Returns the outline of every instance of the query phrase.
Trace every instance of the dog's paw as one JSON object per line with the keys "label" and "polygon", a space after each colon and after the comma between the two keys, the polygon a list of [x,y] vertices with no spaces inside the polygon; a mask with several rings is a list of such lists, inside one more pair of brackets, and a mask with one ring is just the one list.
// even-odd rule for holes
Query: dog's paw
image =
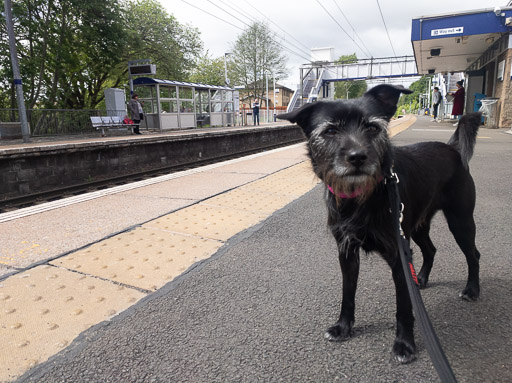
{"label": "dog's paw", "polygon": [[416,349],[415,345],[405,341],[401,340],[395,340],[393,347],[393,353],[395,358],[399,363],[406,364],[411,362],[416,359]]}
{"label": "dog's paw", "polygon": [[459,297],[466,301],[468,301],[473,302],[477,300],[479,296],[479,288],[476,288],[472,286],[467,286],[459,295]]}
{"label": "dog's paw", "polygon": [[423,289],[427,287],[429,276],[428,274],[423,267],[417,275],[418,284],[420,289]]}
{"label": "dog's paw", "polygon": [[428,280],[425,278],[423,278],[418,275],[417,280],[418,278],[418,285],[420,289],[425,289],[427,286]]}
{"label": "dog's paw", "polygon": [[348,326],[345,324],[341,324],[343,323],[339,322],[327,329],[327,330],[324,335],[325,338],[330,341],[343,341],[349,339],[352,333],[352,325]]}

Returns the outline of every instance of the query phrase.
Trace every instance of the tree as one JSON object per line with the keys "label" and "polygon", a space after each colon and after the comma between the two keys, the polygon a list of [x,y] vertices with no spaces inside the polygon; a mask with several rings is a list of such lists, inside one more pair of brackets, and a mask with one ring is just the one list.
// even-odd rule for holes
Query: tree
{"label": "tree", "polygon": [[[13,5],[13,19],[21,71],[24,81],[25,98],[30,109],[38,105],[49,107],[55,106],[71,108],[79,108],[96,105],[109,72],[118,61],[124,45],[124,32],[121,9],[117,0],[89,0],[85,2],[78,0],[14,0]],[[10,61],[4,58],[8,57],[7,37],[4,33],[2,24],[0,55],[3,59],[1,63],[0,82],[7,85],[10,93],[11,107],[14,107],[14,99]]]}
{"label": "tree", "polygon": [[267,25],[261,22],[255,22],[248,27],[237,39],[232,48],[232,54],[229,67],[229,72],[235,84],[245,86],[245,88],[252,91],[249,95],[249,103],[254,98],[265,99],[265,72],[271,79],[273,75],[276,80],[286,77],[286,58],[282,53],[282,48],[276,41],[275,36],[268,27]]}
{"label": "tree", "polygon": [[216,58],[214,59],[209,57],[207,52],[205,56],[199,59],[197,65],[192,72],[189,78],[189,81],[192,82],[213,85],[224,86],[225,82],[224,75],[225,77],[224,58],[222,57]]}
{"label": "tree", "polygon": [[401,110],[404,109],[408,112],[416,113],[416,112],[419,107],[418,100],[420,94],[424,94],[430,92],[428,88],[429,80],[434,76],[428,75],[424,75],[418,80],[412,83],[408,88],[414,92],[410,94],[403,94],[400,99],[398,103],[397,109],[397,113],[401,113]]}
{"label": "tree", "polygon": [[[344,99],[357,98],[361,96],[365,93],[367,89],[367,85],[365,80],[355,80],[351,81],[340,81],[335,84],[335,99]],[[358,62],[357,55],[354,53],[350,55],[343,55],[335,62],[338,64],[349,64]]]}
{"label": "tree", "polygon": [[196,66],[196,61],[202,50],[203,46],[198,29],[179,23],[175,17],[167,13],[160,3],[155,0],[137,0],[126,3],[126,15],[128,35],[127,59],[151,59],[157,66],[158,77],[172,80],[185,81]]}
{"label": "tree", "polygon": [[[194,67],[202,46],[198,30],[181,24],[155,0],[43,0],[13,0],[13,19],[21,73],[23,78],[25,98],[28,109],[36,107],[77,109],[94,108],[102,105],[104,98],[104,88],[119,87],[128,83],[127,62],[134,59],[150,59],[157,64],[158,72],[161,77],[174,80],[185,80]],[[2,105],[16,108],[4,15],[0,12],[0,101]]]}

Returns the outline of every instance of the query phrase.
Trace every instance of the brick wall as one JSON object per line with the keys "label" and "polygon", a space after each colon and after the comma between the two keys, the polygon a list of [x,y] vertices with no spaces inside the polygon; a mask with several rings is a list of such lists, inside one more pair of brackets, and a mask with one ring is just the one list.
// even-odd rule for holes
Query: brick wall
{"label": "brick wall", "polygon": [[497,61],[498,63],[505,59],[505,64],[504,77],[503,81],[496,80],[496,97],[500,98],[499,104],[498,115],[499,115],[498,126],[502,128],[512,128],[512,83],[511,79],[512,53],[512,49],[508,49],[498,57]]}
{"label": "brick wall", "polygon": [[0,202],[6,199],[42,191],[53,190],[71,185],[86,184],[91,181],[140,172],[170,166],[192,163],[200,159],[218,159],[228,155],[269,148],[276,145],[296,142],[305,139],[301,130],[298,126],[283,126],[255,129],[237,130],[199,135],[191,133],[173,137],[169,136],[148,137],[139,140],[105,141],[92,142],[87,145],[62,144],[54,146],[0,151]]}

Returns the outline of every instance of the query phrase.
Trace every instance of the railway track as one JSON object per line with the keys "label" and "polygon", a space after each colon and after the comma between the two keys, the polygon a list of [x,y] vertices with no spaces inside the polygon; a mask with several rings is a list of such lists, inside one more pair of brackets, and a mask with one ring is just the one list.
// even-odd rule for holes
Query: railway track
{"label": "railway track", "polygon": [[71,185],[56,189],[46,190],[38,192],[6,199],[0,200],[0,214],[12,212],[24,208],[31,207],[50,202],[58,201],[65,198],[77,196],[88,193],[99,191],[146,180],[150,180],[154,178],[174,173],[193,169],[199,167],[210,165],[246,156],[296,144],[304,140],[294,140],[283,144],[270,145],[260,149],[244,151],[202,160],[198,160],[190,162],[139,171],[118,176],[110,177],[97,180],[93,180],[83,183]]}

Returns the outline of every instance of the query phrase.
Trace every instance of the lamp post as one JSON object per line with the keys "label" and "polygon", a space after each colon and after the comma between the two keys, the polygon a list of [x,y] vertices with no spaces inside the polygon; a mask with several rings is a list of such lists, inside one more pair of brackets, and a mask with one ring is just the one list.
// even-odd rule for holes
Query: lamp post
{"label": "lamp post", "polygon": [[273,78],[273,114],[272,122],[275,122],[276,111],[275,106],[276,108],[276,89],[275,74],[273,73],[272,72]]}
{"label": "lamp post", "polygon": [[230,81],[228,77],[227,70],[227,56],[232,54],[230,52],[226,52],[225,54],[224,52],[224,61],[225,77],[225,81],[226,85],[230,86]]}
{"label": "lamp post", "polygon": [[269,107],[268,102],[269,98],[268,89],[268,70],[265,71],[266,83],[266,121],[268,124],[269,120]]}
{"label": "lamp post", "polygon": [[12,8],[10,0],[5,0],[4,4],[5,12],[6,26],[8,35],[14,81],[17,96],[18,110],[21,127],[23,142],[30,142],[30,134],[26,112],[23,92],[22,81],[19,69],[13,24],[12,17]]}

